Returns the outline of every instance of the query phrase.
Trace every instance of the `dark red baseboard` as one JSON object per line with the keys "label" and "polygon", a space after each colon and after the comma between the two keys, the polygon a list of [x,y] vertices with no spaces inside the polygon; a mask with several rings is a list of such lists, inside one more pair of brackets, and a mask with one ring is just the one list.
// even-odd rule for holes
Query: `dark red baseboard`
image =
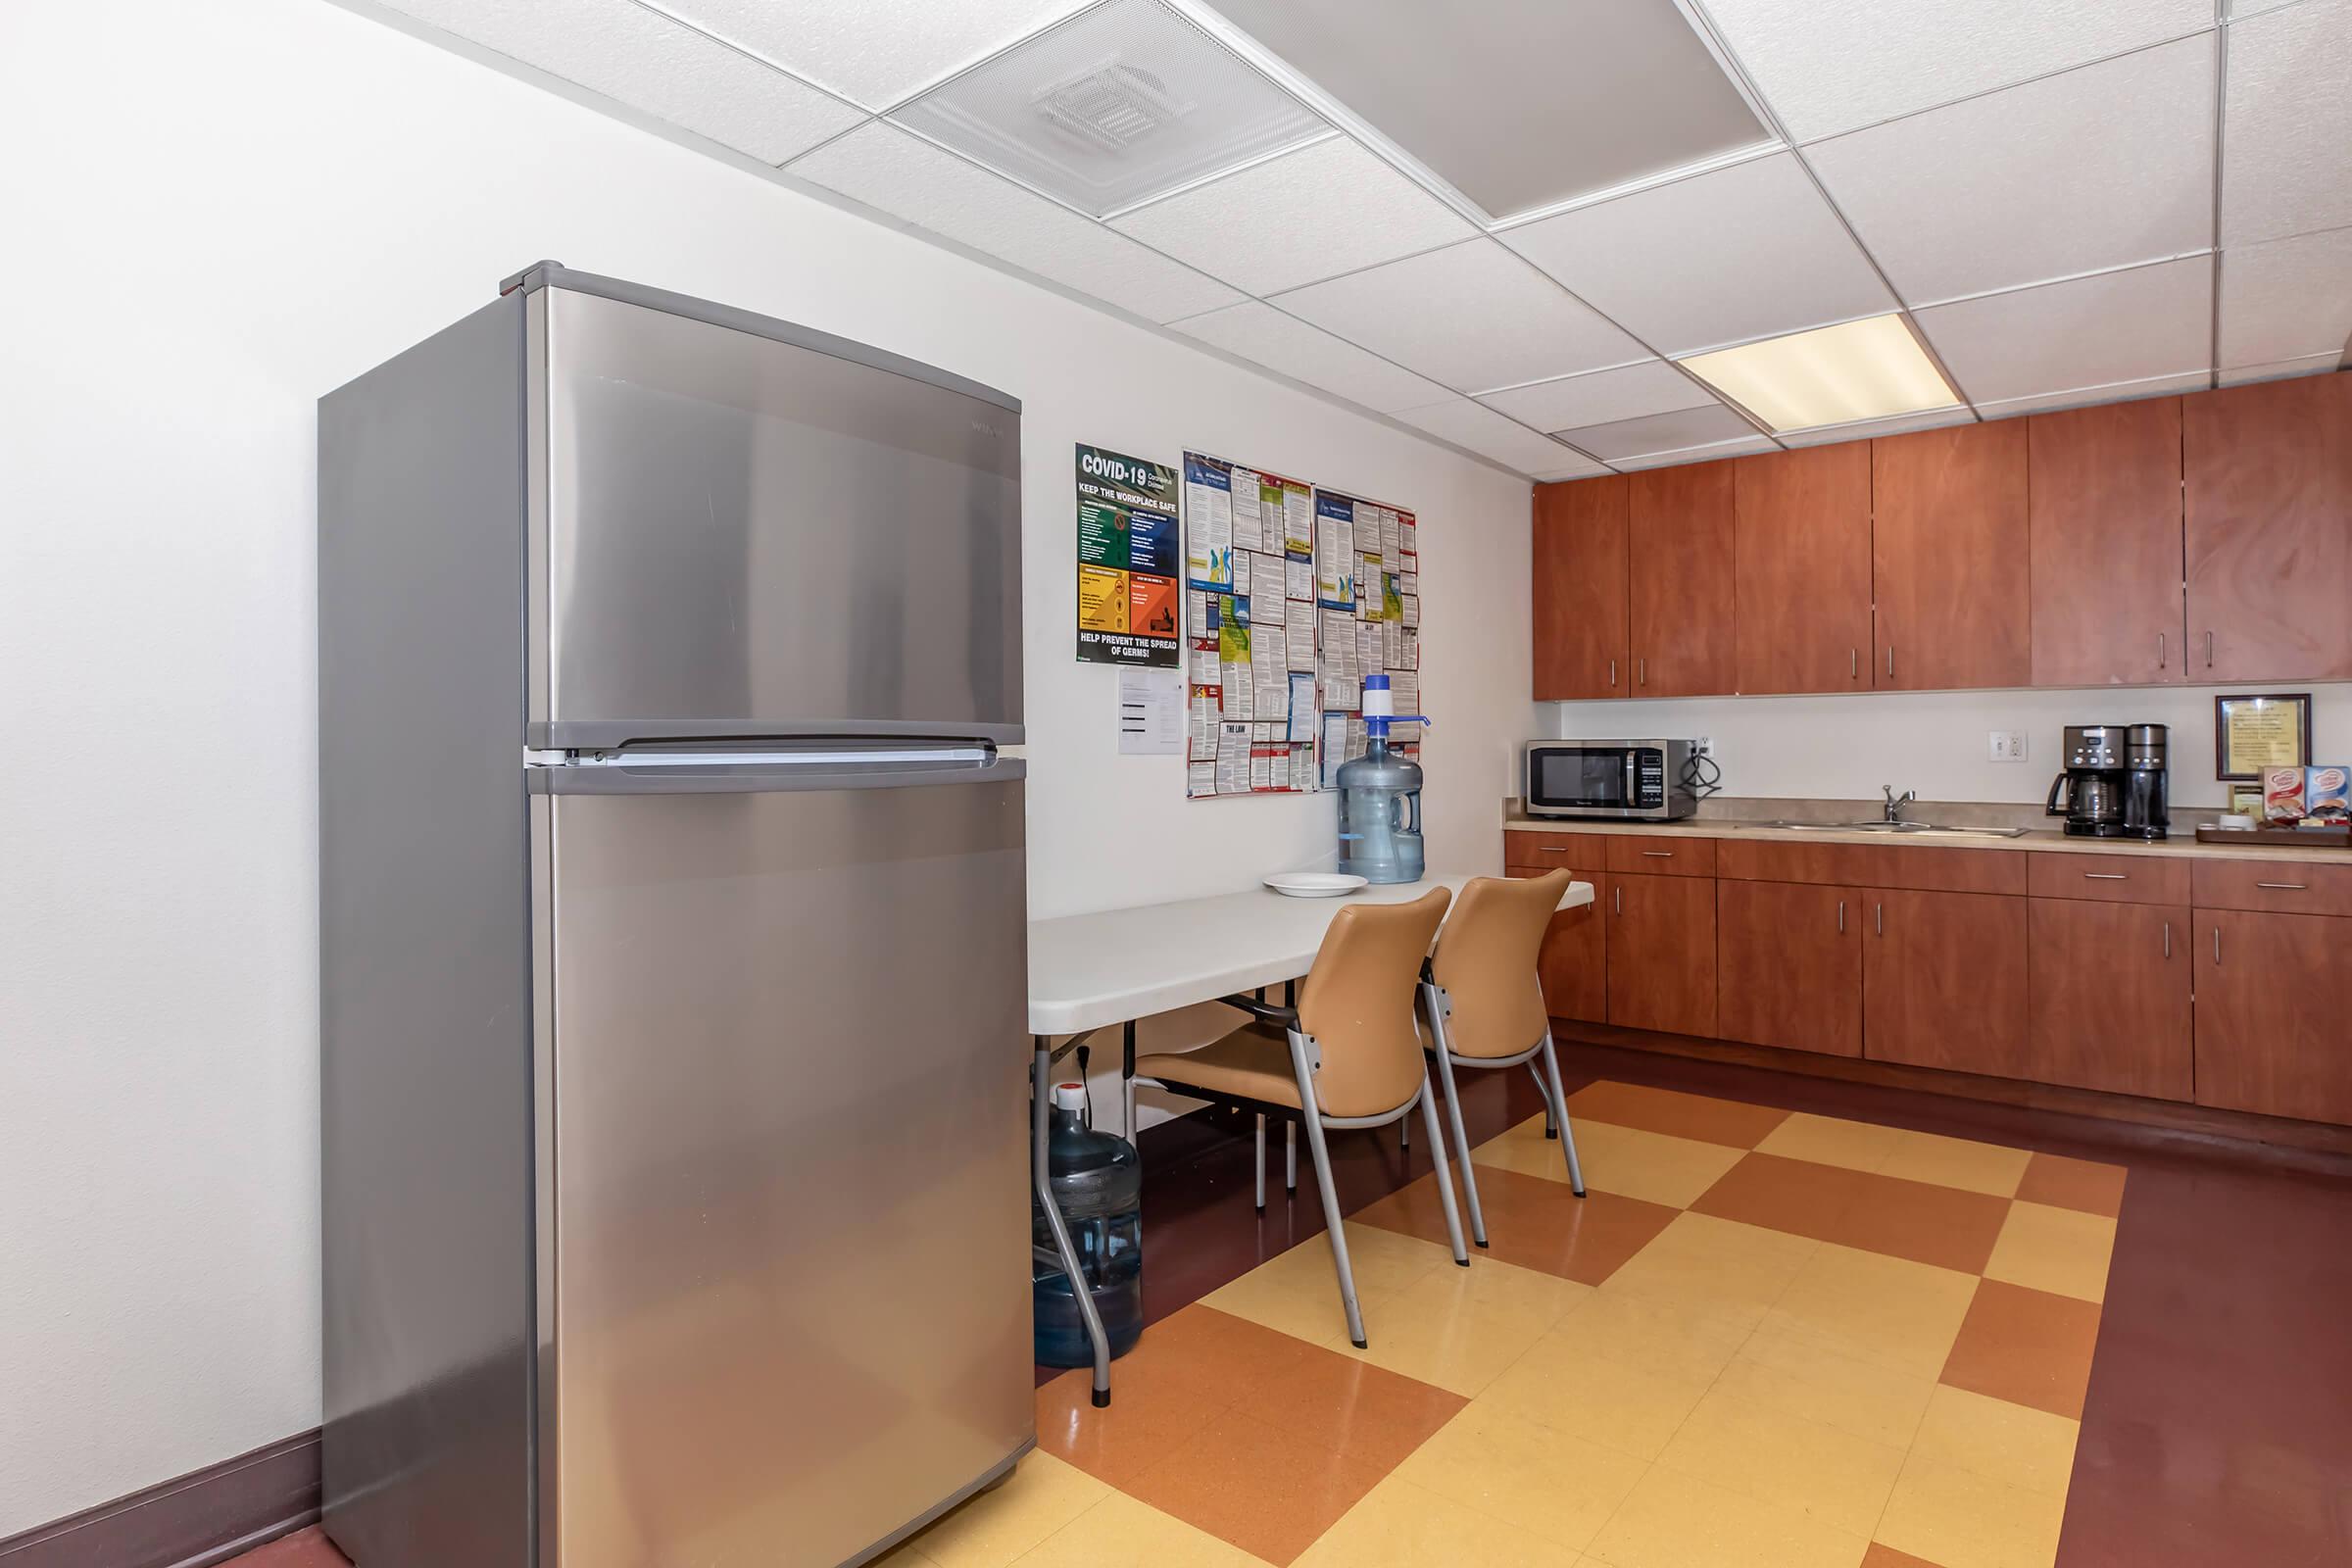
{"label": "dark red baseboard", "polygon": [[318,1520],[320,1508],[319,1432],[314,1429],[0,1541],[0,1568],[209,1568]]}

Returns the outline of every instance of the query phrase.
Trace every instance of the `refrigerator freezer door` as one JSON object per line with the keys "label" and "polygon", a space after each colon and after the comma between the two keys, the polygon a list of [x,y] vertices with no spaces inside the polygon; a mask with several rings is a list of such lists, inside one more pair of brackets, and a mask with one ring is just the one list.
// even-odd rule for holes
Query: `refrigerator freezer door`
{"label": "refrigerator freezer door", "polygon": [[544,363],[534,381],[534,487],[530,534],[532,745],[603,745],[652,735],[894,733],[1020,738],[1019,415],[995,401],[829,353],[642,304],[553,286],[529,296],[531,352]]}
{"label": "refrigerator freezer door", "polygon": [[543,1299],[552,1306],[553,1350],[542,1379],[543,1562],[577,1568],[697,1563],[830,1568],[864,1551],[1004,1465],[1033,1440],[1024,1086],[1025,944],[1021,768],[1005,761],[880,788],[708,789],[708,780],[637,777],[615,793],[568,793],[583,768],[532,799],[546,857],[553,1122],[552,1178],[543,1189]]}

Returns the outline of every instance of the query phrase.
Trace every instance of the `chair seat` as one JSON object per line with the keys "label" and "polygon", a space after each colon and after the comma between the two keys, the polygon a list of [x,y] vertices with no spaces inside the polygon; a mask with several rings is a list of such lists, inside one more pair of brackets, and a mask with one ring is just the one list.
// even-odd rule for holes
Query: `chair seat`
{"label": "chair seat", "polygon": [[1190,1053],[1152,1053],[1137,1057],[1135,1074],[1176,1089],[1191,1087],[1220,1095],[1296,1108],[1301,1105],[1286,1030],[1254,1019],[1223,1038]]}

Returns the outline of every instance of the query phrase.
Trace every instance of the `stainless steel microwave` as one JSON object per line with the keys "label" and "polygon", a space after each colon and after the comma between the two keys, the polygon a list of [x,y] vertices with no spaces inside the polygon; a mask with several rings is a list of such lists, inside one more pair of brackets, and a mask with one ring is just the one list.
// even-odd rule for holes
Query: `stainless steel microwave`
{"label": "stainless steel microwave", "polygon": [[1528,742],[1524,750],[1522,801],[1527,815],[1537,817],[1670,820],[1688,817],[1695,811],[1696,796],[1691,787],[1692,741],[1653,739],[1649,740],[1552,740]]}

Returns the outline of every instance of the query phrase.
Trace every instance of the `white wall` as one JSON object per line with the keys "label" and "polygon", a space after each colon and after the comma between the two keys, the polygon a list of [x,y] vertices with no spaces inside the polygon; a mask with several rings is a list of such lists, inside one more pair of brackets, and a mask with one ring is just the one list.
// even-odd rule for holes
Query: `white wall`
{"label": "white wall", "polygon": [[305,1428],[318,1420],[314,715],[314,399],[490,298],[498,277],[542,256],[793,318],[949,367],[1024,398],[1033,910],[1047,915],[1231,888],[1316,855],[1331,838],[1328,798],[1186,804],[1180,760],[1115,756],[1112,671],[1073,663],[1071,446],[1080,440],[1173,463],[1189,443],[1418,508],[1426,565],[1432,853],[1448,866],[1491,868],[1512,747],[1527,721],[1527,484],[315,0],[120,1],[0,8],[1,295],[10,305],[0,382],[0,649],[12,757],[0,770],[0,1536]]}
{"label": "white wall", "polygon": [[[1722,771],[1725,795],[1771,798],[1878,799],[1883,783],[1916,791],[1924,801],[2010,803],[2040,802],[2059,767],[2061,731],[2068,723],[2163,723],[2171,726],[2170,799],[2178,806],[2221,808],[2228,788],[2214,777],[2214,696],[2225,693],[2309,691],[2313,697],[2314,761],[2352,760],[2352,686],[2303,683],[2211,687],[1870,694],[1536,704],[1537,733],[1569,737],[1710,737]],[[1988,761],[1987,734],[1993,730],[2028,732],[2028,757],[2022,764]]]}

